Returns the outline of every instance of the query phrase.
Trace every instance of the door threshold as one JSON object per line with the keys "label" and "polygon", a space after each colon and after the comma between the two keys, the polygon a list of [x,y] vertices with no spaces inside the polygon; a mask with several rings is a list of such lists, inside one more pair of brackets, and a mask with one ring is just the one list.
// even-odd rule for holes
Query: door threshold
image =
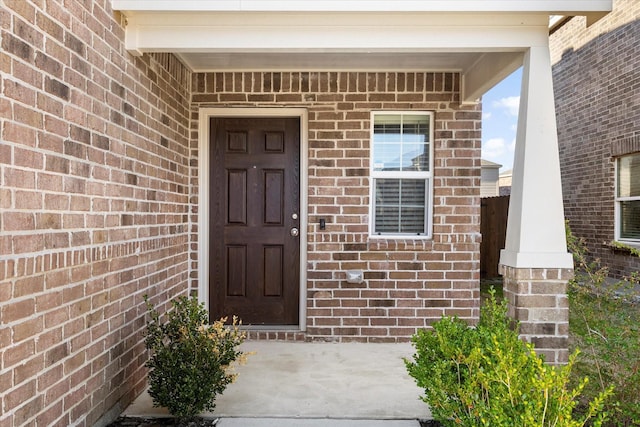
{"label": "door threshold", "polygon": [[255,340],[280,341],[303,342],[307,341],[306,331],[296,328],[296,325],[256,325],[252,326],[244,327],[243,330],[248,340]]}

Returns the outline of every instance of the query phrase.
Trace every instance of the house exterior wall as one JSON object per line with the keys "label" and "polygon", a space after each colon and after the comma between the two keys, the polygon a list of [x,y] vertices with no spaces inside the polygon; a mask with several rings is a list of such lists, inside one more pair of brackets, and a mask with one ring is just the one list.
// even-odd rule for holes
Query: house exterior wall
{"label": "house exterior wall", "polygon": [[[194,73],[193,86],[192,145],[197,148],[198,108],[227,107],[291,107],[308,109],[308,201],[306,311],[307,333],[263,332],[252,335],[262,338],[380,342],[406,341],[418,328],[426,326],[446,315],[455,315],[473,322],[479,315],[480,177],[480,136],[481,114],[479,107],[459,105],[459,76],[454,73],[330,72]],[[423,110],[435,112],[435,122],[433,239],[427,240],[369,238],[368,232],[369,201],[370,115],[374,110]],[[350,284],[345,281],[344,270],[363,269],[365,281],[361,284]],[[318,230],[319,217],[326,218],[327,230]],[[197,180],[193,180],[192,196],[197,199]]]}
{"label": "house exterior wall", "polygon": [[499,195],[499,187],[498,183],[499,171],[499,167],[494,167],[486,166],[481,169],[481,186],[480,197],[494,197]]}
{"label": "house exterior wall", "polygon": [[633,0],[616,0],[612,12],[587,29],[584,18],[575,17],[550,36],[552,58],[565,212],[575,235],[585,238],[591,255],[602,260],[602,265],[610,266],[611,276],[619,277],[640,270],[640,259],[627,253],[613,250],[608,244],[614,240],[615,156],[640,151],[640,111],[638,104],[640,93],[640,2]]}
{"label": "house exterior wall", "polygon": [[500,196],[510,195],[511,191],[512,179],[512,170],[511,169],[499,174],[498,183]]}
{"label": "house exterior wall", "polygon": [[0,412],[1,426],[92,426],[106,414],[116,415],[146,386],[145,354],[142,331],[145,325],[144,293],[161,308],[173,297],[187,292],[189,268],[189,101],[191,73],[170,55],[147,55],[136,59],[124,50],[124,28],[110,9],[110,0],[27,1],[11,0],[2,2],[0,13],[1,48],[0,55],[0,135]]}

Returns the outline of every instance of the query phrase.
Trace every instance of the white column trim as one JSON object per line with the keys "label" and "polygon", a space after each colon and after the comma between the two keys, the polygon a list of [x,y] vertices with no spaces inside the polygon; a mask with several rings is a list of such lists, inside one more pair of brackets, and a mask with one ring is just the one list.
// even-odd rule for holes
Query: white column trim
{"label": "white column trim", "polygon": [[209,159],[210,150],[209,141],[209,123],[211,117],[300,117],[300,123],[300,265],[300,297],[299,330],[306,330],[307,237],[308,219],[308,111],[303,108],[199,108],[198,166],[198,300],[209,308],[209,225],[208,221],[209,215],[210,164]]}
{"label": "white column trim", "polygon": [[505,248],[501,253],[500,264],[517,268],[573,268],[572,256],[567,251],[565,234],[564,217],[554,98],[549,48],[548,45],[531,47],[525,54],[524,61],[512,185]]}

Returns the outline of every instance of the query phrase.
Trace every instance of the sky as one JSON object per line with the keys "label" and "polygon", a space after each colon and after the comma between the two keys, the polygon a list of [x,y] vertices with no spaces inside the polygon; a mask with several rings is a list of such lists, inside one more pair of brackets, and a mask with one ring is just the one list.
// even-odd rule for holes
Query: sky
{"label": "sky", "polygon": [[489,91],[482,98],[483,109],[482,126],[482,158],[495,163],[501,164],[500,173],[512,168],[515,144],[522,72],[522,68],[520,68]]}

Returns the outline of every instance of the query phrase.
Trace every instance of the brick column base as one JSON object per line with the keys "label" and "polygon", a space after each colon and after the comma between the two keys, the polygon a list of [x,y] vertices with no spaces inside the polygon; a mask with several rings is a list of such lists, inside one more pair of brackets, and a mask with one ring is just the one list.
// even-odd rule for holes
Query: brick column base
{"label": "brick column base", "polygon": [[546,362],[550,364],[565,364],[568,360],[569,309],[567,295],[567,283],[573,276],[573,269],[516,268],[500,265],[500,272],[503,276],[504,295],[508,303],[508,313],[510,317],[520,322],[520,336],[527,341],[533,343],[538,354],[544,355]]}

